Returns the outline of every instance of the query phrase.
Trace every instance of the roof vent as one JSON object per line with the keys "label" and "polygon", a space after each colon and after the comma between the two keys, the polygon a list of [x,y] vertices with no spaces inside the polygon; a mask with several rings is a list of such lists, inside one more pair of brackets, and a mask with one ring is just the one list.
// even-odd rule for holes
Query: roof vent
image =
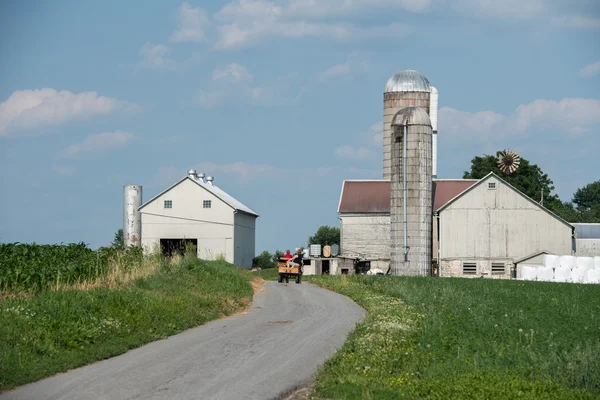
{"label": "roof vent", "polygon": [[192,169],[189,169],[187,173],[188,173],[188,177],[193,178],[191,179],[196,179],[196,170]]}
{"label": "roof vent", "polygon": [[206,179],[206,181],[212,185],[213,185],[214,177],[210,176],[207,176]]}
{"label": "roof vent", "polygon": [[202,181],[200,182],[205,182],[205,174],[202,172],[197,174],[198,180]]}

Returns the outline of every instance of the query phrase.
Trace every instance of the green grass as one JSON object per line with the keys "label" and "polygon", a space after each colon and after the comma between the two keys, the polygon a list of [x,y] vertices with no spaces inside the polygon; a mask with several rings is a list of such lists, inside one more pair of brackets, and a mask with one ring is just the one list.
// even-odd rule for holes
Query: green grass
{"label": "green grass", "polygon": [[225,315],[230,315],[251,302],[253,291],[249,282],[254,276],[250,273],[223,261],[203,261],[193,258],[185,258],[175,266],[166,263],[153,275],[133,280],[113,288],[101,287],[85,291],[79,290],[44,291],[31,295],[11,297],[0,302],[0,391],[4,390],[98,360],[119,354],[148,342],[160,339]]}
{"label": "green grass", "polygon": [[278,276],[278,268],[270,268],[266,269],[262,269],[259,271],[253,273],[256,274],[262,278],[267,281],[277,280]]}
{"label": "green grass", "polygon": [[330,277],[318,276],[307,280],[350,297],[367,310],[368,316],[350,335],[348,341],[319,371],[314,392],[318,397],[337,399],[396,399],[400,398],[453,399],[600,399],[600,285],[590,285],[472,279],[380,277]]}

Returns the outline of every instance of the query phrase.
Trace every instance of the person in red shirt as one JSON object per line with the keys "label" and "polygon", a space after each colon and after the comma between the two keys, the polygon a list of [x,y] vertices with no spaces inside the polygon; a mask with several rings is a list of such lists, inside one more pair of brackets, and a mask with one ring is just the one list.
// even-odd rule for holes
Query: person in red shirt
{"label": "person in red shirt", "polygon": [[293,257],[293,256],[290,251],[289,248],[287,251],[286,249],[286,253],[283,257],[283,258],[288,259],[294,258]]}

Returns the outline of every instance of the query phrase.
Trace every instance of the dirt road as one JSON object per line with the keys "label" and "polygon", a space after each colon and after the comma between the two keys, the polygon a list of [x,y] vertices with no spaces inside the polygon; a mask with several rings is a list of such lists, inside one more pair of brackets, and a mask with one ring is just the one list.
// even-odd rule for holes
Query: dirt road
{"label": "dirt road", "polygon": [[269,282],[255,295],[252,307],[245,313],[206,324],[160,341],[154,342],[116,357],[30,384],[0,395],[0,400],[124,399],[272,399],[309,381],[319,366],[343,344],[347,335],[364,316],[364,311],[347,298],[305,283],[298,285],[294,283],[284,284]]}

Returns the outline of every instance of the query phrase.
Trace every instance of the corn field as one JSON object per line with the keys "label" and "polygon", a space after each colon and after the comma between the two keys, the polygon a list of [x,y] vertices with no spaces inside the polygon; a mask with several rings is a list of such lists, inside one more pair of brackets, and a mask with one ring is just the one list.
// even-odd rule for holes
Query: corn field
{"label": "corn field", "polygon": [[15,243],[0,244],[0,290],[7,290],[12,291],[19,290],[38,291],[61,285],[69,285],[106,276],[110,272],[111,266],[118,260],[120,267],[134,269],[140,266],[143,260],[142,249],[135,247],[120,249],[112,247],[104,247],[97,250],[92,250],[84,243],[78,243],[54,245],[46,245]]}

